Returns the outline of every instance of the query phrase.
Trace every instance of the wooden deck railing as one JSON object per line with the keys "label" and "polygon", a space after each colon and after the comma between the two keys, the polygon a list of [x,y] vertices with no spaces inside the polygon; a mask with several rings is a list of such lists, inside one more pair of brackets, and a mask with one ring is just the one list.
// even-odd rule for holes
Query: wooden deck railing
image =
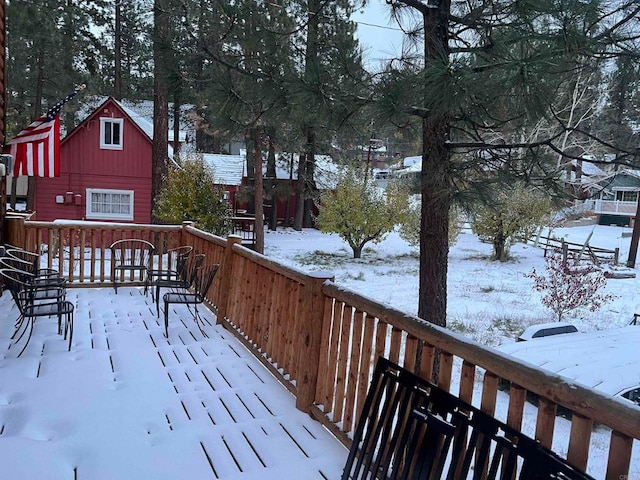
{"label": "wooden deck railing", "polygon": [[[209,262],[222,264],[208,298],[220,322],[242,340],[296,396],[296,406],[323,423],[348,445],[357,421],[377,356],[382,355],[428,379],[435,378],[438,385],[506,422],[510,426],[535,437],[545,446],[553,449],[580,470],[590,470],[590,449],[607,437],[608,457],[597,461],[607,469],[594,475],[610,480],[629,479],[633,443],[640,438],[640,407],[570,383],[558,376],[535,368],[488,347],[340,287],[332,282],[331,273],[307,274],[285,266],[241,246],[239,237],[220,238],[200,231],[188,224],[172,227],[150,226],[115,226],[24,222],[26,246],[46,253],[47,263],[52,264],[52,251],[57,251],[61,264],[69,267],[69,281],[84,287],[103,283],[105,238],[135,236],[168,245],[192,244],[196,252],[205,253]],[[533,394],[537,403],[534,425],[525,421],[525,409],[535,408],[526,401]],[[44,238],[60,239],[59,249],[41,247]],[[557,416],[561,409],[566,420]],[[501,391],[505,384],[509,395]]]}

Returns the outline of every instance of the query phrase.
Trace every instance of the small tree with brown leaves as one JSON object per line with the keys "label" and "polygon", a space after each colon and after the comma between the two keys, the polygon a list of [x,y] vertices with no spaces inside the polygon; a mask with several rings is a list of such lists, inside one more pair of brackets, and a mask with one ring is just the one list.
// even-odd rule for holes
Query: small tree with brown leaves
{"label": "small tree with brown leaves", "polygon": [[606,285],[607,280],[602,270],[593,265],[574,265],[559,252],[554,252],[545,259],[546,274],[538,274],[535,269],[526,276],[533,279],[535,288],[538,292],[545,292],[541,300],[543,305],[552,310],[556,315],[557,321],[562,321],[563,315],[578,308],[586,308],[590,311],[596,311],[605,303],[614,299],[613,295],[597,293]]}

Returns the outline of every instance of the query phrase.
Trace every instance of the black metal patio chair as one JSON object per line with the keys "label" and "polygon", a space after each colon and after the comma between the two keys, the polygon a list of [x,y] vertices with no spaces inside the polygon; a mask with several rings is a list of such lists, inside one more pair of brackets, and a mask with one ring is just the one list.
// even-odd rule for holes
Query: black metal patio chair
{"label": "black metal patio chair", "polygon": [[126,273],[129,272],[131,280],[137,276],[137,280],[146,283],[146,276],[147,272],[151,267],[151,263],[155,249],[154,245],[147,241],[140,239],[124,239],[113,242],[110,246],[111,256],[111,277],[116,295],[118,283],[124,283]]}
{"label": "black metal patio chair", "polygon": [[[21,356],[30,341],[36,318],[56,316],[58,321],[58,334],[64,334],[65,339],[69,338],[68,348],[70,351],[73,334],[73,321],[74,305],[70,302],[59,297],[52,301],[42,302],[43,298],[37,297],[43,290],[34,288],[31,284],[23,282],[24,274],[14,269],[0,268],[0,274],[4,280],[5,286],[10,292],[19,312],[19,316],[16,320],[14,333],[11,337],[15,345],[28,333],[25,344],[17,356]],[[65,321],[63,326],[62,320],[63,316]]]}
{"label": "black metal patio chair", "polygon": [[578,471],[565,460],[530,437],[472,406],[424,379],[381,357],[377,363],[372,380],[354,436],[352,445],[341,480],[356,479],[411,480],[436,479],[456,480],[461,479],[546,480],[550,479],[579,480],[594,480],[588,474]]}
{"label": "black metal patio chair", "polygon": [[203,329],[203,322],[197,308],[198,305],[204,303],[207,294],[212,284],[216,274],[220,266],[219,264],[203,266],[198,268],[195,275],[194,286],[194,292],[186,291],[182,292],[171,292],[163,294],[164,310],[165,334],[168,339],[169,311],[169,305],[174,304],[181,304],[189,306],[194,305],[193,317],[201,332],[205,337],[209,337]]}
{"label": "black metal patio chair", "polygon": [[[149,269],[147,273],[144,292],[146,296],[148,291],[154,287],[157,279],[175,279],[179,277],[183,274],[188,260],[193,250],[193,246],[180,246],[167,250],[167,264],[166,268],[162,268],[162,258],[160,258],[160,267],[157,269]],[[155,298],[152,291],[152,299]]]}
{"label": "black metal patio chair", "polygon": [[[63,293],[66,293],[67,280],[59,276],[56,271],[47,269],[44,270],[35,268],[33,263],[9,256],[0,257],[0,268],[6,268],[16,270],[22,274],[22,281],[29,284],[33,289],[48,290],[61,289]],[[45,295],[41,292],[40,296]],[[54,297],[45,297],[48,298],[56,298]]]}
{"label": "black metal patio chair", "polygon": [[180,269],[176,271],[174,276],[170,274],[157,278],[154,282],[155,296],[154,294],[158,319],[159,317],[159,304],[160,292],[162,288],[169,289],[175,292],[189,289],[193,287],[198,269],[203,265],[205,258],[205,254],[201,254],[190,255],[185,262],[180,265]]}
{"label": "black metal patio chair", "polygon": [[20,268],[28,271],[38,277],[44,277],[48,276],[59,277],[60,275],[58,270],[47,268],[42,268],[40,264],[40,254],[32,252],[16,247],[7,247],[3,258],[8,259],[16,259],[24,262],[24,265]]}

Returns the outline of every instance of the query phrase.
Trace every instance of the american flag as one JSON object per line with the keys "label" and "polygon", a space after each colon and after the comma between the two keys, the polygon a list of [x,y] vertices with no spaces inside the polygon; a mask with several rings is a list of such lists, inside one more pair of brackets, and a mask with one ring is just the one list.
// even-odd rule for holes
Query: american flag
{"label": "american flag", "polygon": [[40,117],[17,135],[9,143],[9,152],[14,158],[13,177],[21,175],[47,177],[60,177],[60,157],[59,153],[60,137],[60,123],[59,114],[63,106],[75,96],[78,91],[74,91],[48,110],[46,114]]}

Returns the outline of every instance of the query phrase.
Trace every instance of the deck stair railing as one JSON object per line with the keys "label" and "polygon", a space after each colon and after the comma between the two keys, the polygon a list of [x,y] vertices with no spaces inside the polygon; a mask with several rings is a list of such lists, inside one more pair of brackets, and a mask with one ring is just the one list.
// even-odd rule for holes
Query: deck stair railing
{"label": "deck stair railing", "polygon": [[[99,286],[104,282],[103,251],[113,239],[129,235],[172,246],[191,245],[196,253],[205,253],[209,262],[222,265],[207,297],[220,322],[235,334],[282,382],[296,397],[296,405],[332,430],[346,445],[350,445],[377,358],[381,356],[424,378],[513,428],[535,438],[544,447],[554,450],[578,470],[609,480],[631,478],[638,470],[631,470],[633,447],[640,438],[640,407],[569,382],[561,377],[536,368],[462,336],[374,301],[335,284],[330,273],[307,274],[285,266],[240,245],[241,238],[233,236],[225,239],[200,231],[188,223],[181,226],[104,226],[23,221],[12,228],[23,229],[24,247],[42,252],[44,266],[51,266],[55,260],[66,266],[70,285]],[[590,454],[595,445],[606,445],[607,458],[596,460]],[[48,239],[58,243],[53,248]],[[535,406],[526,400],[534,398]]]}

